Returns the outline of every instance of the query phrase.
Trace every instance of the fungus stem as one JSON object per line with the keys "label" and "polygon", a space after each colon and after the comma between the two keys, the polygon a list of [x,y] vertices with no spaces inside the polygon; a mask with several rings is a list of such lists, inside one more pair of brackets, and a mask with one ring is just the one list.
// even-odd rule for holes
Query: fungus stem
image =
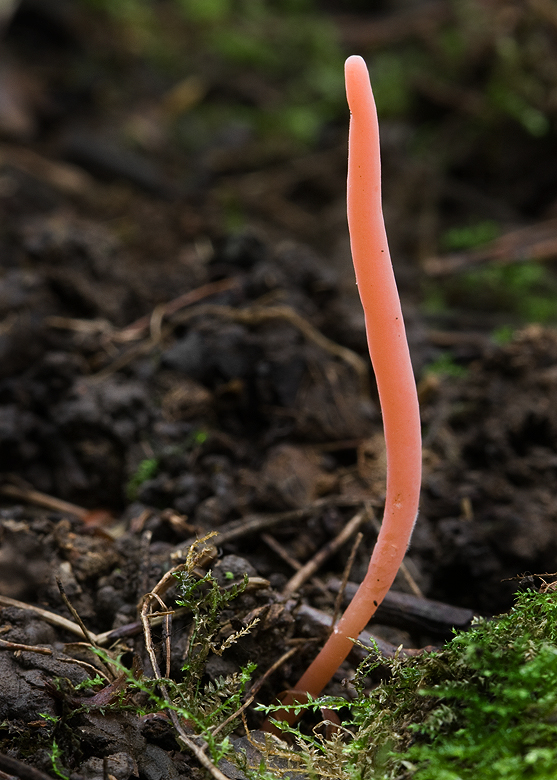
{"label": "fungus stem", "polygon": [[[317,697],[349,653],[355,639],[365,627],[392,584],[407,549],[417,515],[421,480],[421,438],[418,400],[399,298],[389,252],[381,205],[380,161],[378,120],[366,64],[360,56],[350,56],[345,63],[346,92],[351,115],[349,135],[347,206],[351,248],[357,283],[364,311],[369,350],[377,384],[383,419],[387,456],[387,485],[383,523],[363,582],[324,646],[283,703],[304,701],[305,692]],[[274,718],[292,723],[296,719],[292,712],[279,711]]]}

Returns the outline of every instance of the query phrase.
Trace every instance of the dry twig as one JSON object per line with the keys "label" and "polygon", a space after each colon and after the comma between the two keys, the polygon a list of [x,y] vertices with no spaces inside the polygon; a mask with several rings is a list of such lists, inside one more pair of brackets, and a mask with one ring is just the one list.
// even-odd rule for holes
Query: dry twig
{"label": "dry twig", "polygon": [[56,578],[57,585],[62,599],[76,622],[80,627],[86,641],[93,646],[98,647],[94,635],[89,632],[78,613],[73,606],[68,598],[63,585],[60,579]]}
{"label": "dry twig", "polygon": [[485,264],[492,263],[499,265],[505,265],[532,260],[545,260],[557,257],[557,219],[551,219],[511,231],[488,243],[475,249],[429,258],[424,262],[424,270],[429,276],[436,277],[446,276]]}
{"label": "dry twig", "polygon": [[38,646],[31,646],[29,645],[11,642],[7,640],[0,639],[0,649],[3,649],[17,651],[24,651],[33,652],[38,654],[49,655],[53,655],[52,649]]}
{"label": "dry twig", "polygon": [[251,688],[248,696],[240,708],[231,715],[213,731],[213,736],[224,728],[236,718],[242,714],[253,701],[258,692],[268,677],[272,674],[290,658],[298,652],[298,646],[294,646],[287,651],[275,662],[271,665],[261,677],[255,682]]}
{"label": "dry twig", "polygon": [[11,777],[21,778],[19,780],[52,780],[51,776],[47,775],[41,771],[19,760],[0,753],[0,770],[4,771]]}
{"label": "dry twig", "polygon": [[[59,628],[67,631],[82,638],[83,634],[82,628],[76,623],[64,617],[45,609],[31,605],[25,603],[0,594],[0,606],[11,607],[15,607],[35,614],[46,622]],[[103,644],[99,641],[99,637],[90,633],[90,636],[93,637],[98,644]]]}
{"label": "dry twig", "polygon": [[165,304],[161,304],[155,308],[151,315],[146,315],[115,334],[114,339],[120,341],[127,341],[139,338],[146,332],[153,329],[153,318],[157,310],[160,321],[184,308],[212,295],[227,291],[239,286],[239,281],[238,277],[233,277],[206,284],[194,290],[189,291]]}
{"label": "dry twig", "polygon": [[276,319],[281,319],[285,320],[295,327],[303,334],[305,338],[352,367],[357,375],[360,383],[360,390],[363,396],[369,395],[368,367],[366,362],[355,352],[338,344],[325,336],[292,308],[285,305],[280,305],[264,307],[259,305],[238,309],[232,307],[207,304],[188,310],[173,318],[173,322],[184,322],[197,316],[216,316],[247,324],[258,324]]}
{"label": "dry twig", "polygon": [[[219,546],[236,539],[259,533],[282,523],[295,522],[300,520],[329,506],[349,507],[360,504],[360,500],[340,497],[327,498],[319,499],[301,508],[273,514],[250,514],[239,520],[232,521],[221,526],[213,538],[213,544]],[[196,542],[196,538],[190,538],[176,547],[170,556],[173,561],[184,559],[191,545]]]}
{"label": "dry twig", "polygon": [[306,580],[315,574],[315,573],[329,557],[335,553],[359,528],[364,521],[368,519],[368,509],[366,508],[356,514],[344,527],[340,533],[323,547],[288,581],[283,590],[283,595],[288,596],[297,591]]}
{"label": "dry twig", "polygon": [[332,617],[331,630],[337,622],[341,607],[344,594],[354,562],[357,550],[363,538],[363,534],[359,531],[354,541],[350,554],[343,572],[343,576],[341,582],[341,586],[335,600]]}
{"label": "dry twig", "polygon": [[89,515],[89,511],[84,508],[56,498],[30,488],[17,486],[12,484],[3,484],[0,488],[0,493],[9,497],[21,500],[28,503],[58,512],[70,514],[82,519]]}
{"label": "dry twig", "polygon": [[[158,603],[162,611],[157,614],[166,616],[170,614],[160,596],[154,590],[146,594],[141,611],[141,616],[144,632],[145,645],[149,656],[155,679],[161,680],[159,687],[162,695],[167,703],[171,703],[168,691],[162,679],[153,644],[151,635],[148,609],[153,600]],[[204,768],[217,780],[229,780],[205,753],[207,745],[200,746],[186,734],[174,709],[169,708],[168,714],[176,731],[177,737],[193,754]],[[167,668],[169,664],[170,654],[170,642],[169,631],[167,631],[168,640],[166,644]],[[155,587],[161,589],[165,587],[162,582],[166,580],[166,574]]]}

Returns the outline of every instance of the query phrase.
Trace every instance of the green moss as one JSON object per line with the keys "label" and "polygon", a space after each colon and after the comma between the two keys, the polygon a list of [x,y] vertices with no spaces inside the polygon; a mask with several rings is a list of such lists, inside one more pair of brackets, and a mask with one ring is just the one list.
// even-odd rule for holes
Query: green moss
{"label": "green moss", "polygon": [[428,280],[423,285],[423,297],[422,310],[427,314],[436,315],[455,309],[462,309],[509,315],[517,322],[535,322],[548,323],[557,321],[557,278],[553,272],[541,263],[530,260],[525,262],[506,265],[491,264],[472,269],[442,281]]}
{"label": "green moss", "polygon": [[514,336],[515,330],[512,326],[508,325],[504,325],[492,331],[491,337],[494,342],[499,345],[502,346],[511,342]]}
{"label": "green moss", "polygon": [[452,228],[444,233],[441,239],[441,245],[444,250],[451,251],[475,248],[498,237],[500,230],[498,224],[492,220],[485,220],[466,226]]}
{"label": "green moss", "polygon": [[425,367],[424,372],[426,375],[447,376],[459,377],[463,376],[467,373],[466,368],[456,363],[450,352],[443,352],[437,359]]}
{"label": "green moss", "polygon": [[[231,633],[227,630],[229,618],[225,613],[231,602],[244,592],[248,583],[248,576],[221,587],[210,572],[199,578],[199,565],[208,551],[204,544],[215,534],[209,534],[190,546],[183,567],[174,572],[178,594],[177,605],[189,609],[191,620],[180,681],[154,676],[145,676],[134,667],[130,669],[123,664],[121,658],[101,648],[94,648],[94,652],[126,681],[114,700],[104,706],[104,710],[130,710],[139,715],[151,712],[175,713],[186,729],[206,750],[215,765],[232,750],[228,736],[238,724],[244,695],[256,666],[251,661],[234,673],[208,680],[206,673],[207,659],[214,654],[220,656],[243,637],[259,622],[259,617],[252,617]],[[74,709],[64,724],[67,728],[76,727],[71,718],[81,711]],[[187,748],[188,744],[177,735],[178,742]],[[87,712],[87,698],[82,709]],[[102,679],[100,687],[106,686],[106,681]],[[60,759],[61,753],[58,749],[56,759]]]}
{"label": "green moss", "polygon": [[[297,758],[312,778],[336,777],[340,780],[464,780],[545,780],[557,776],[557,595],[529,592],[518,595],[516,606],[509,613],[491,620],[479,619],[468,632],[458,633],[441,651],[410,658],[399,657],[387,662],[373,654],[361,665],[356,681],[359,696],[352,706],[352,722],[344,725],[351,731],[330,740],[298,735],[303,751]],[[391,678],[367,694],[364,689],[365,677],[374,667],[388,665]],[[341,700],[322,698],[310,706],[339,706]]]}
{"label": "green moss", "polygon": [[415,780],[465,780],[474,778],[528,778],[544,780],[557,774],[557,603],[555,594],[521,594],[514,611],[491,622],[481,621],[469,632],[455,637],[443,652],[450,670],[448,678],[420,686],[416,693],[436,703],[424,722],[412,726],[415,742],[405,754],[406,760],[416,767]]}
{"label": "green moss", "polygon": [[135,472],[129,480],[126,487],[126,494],[129,500],[136,500],[139,488],[145,481],[154,477],[158,471],[159,465],[159,460],[156,458],[149,458],[141,461],[138,466]]}
{"label": "green moss", "polygon": [[[343,56],[334,24],[318,11],[313,0],[218,0],[173,0],[168,3],[157,3],[152,0],[79,0],[84,4],[105,15],[107,22],[120,31],[122,40],[135,58],[142,58],[169,76],[179,80],[198,72],[205,73],[209,86],[216,86],[215,94],[205,97],[187,113],[187,123],[194,123],[189,135],[199,128],[197,146],[207,144],[207,137],[232,123],[240,122],[266,138],[281,138],[302,146],[314,143],[325,125],[346,114],[343,80]],[[251,84],[232,99],[220,93],[221,85],[235,82]],[[176,134],[179,140],[183,133],[178,116]]]}
{"label": "green moss", "polygon": [[548,322],[557,318],[557,305],[555,301],[556,281],[541,263],[528,262],[502,266],[492,265],[467,272],[461,279],[464,290],[468,293],[471,302],[476,301],[474,308],[485,306],[486,310],[495,309],[516,313],[526,321]]}

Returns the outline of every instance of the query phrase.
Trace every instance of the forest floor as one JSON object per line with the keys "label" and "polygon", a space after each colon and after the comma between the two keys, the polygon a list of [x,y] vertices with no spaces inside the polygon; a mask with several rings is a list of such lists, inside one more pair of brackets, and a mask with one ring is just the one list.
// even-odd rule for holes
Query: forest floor
{"label": "forest floor", "polygon": [[[98,717],[110,697],[88,704],[75,688],[100,667],[75,619],[78,614],[91,638],[149,673],[150,663],[137,607],[170,568],[184,562],[190,542],[214,532],[206,562],[223,588],[248,576],[248,588],[222,611],[219,640],[252,625],[249,634],[206,662],[204,682],[234,674],[249,661],[256,663],[255,681],[283,657],[256,694],[265,704],[296,681],[325,635],[350,556],[346,595],[364,575],[381,516],[386,478],[382,426],[350,261],[344,211],[346,127],[334,126],[320,147],[295,153],[270,151],[233,129],[212,140],[197,160],[155,141],[148,154],[119,147],[111,130],[114,114],[156,134],[157,84],[131,91],[124,106],[62,91],[63,68],[88,60],[77,48],[103,31],[86,13],[63,15],[57,5],[23,4],[9,28],[2,62],[0,118],[4,140],[0,146],[0,601],[2,624],[0,631],[0,752],[22,764],[0,776],[52,777],[52,720],[71,713],[75,740],[59,734],[64,771],[75,777],[203,777],[196,756],[178,751],[168,720],[124,712]],[[461,266],[508,260],[542,240],[556,246],[557,193],[532,213],[473,184],[435,179],[471,218],[504,213],[509,231],[488,250],[428,254],[428,213],[416,207],[417,190],[427,199],[429,181],[422,162],[400,157],[404,126],[387,122],[384,143],[385,178],[385,210],[420,396],[424,435],[424,474],[420,517],[395,591],[368,628],[386,654],[438,644],[477,615],[493,615],[508,608],[523,574],[554,572],[557,549],[557,331],[487,306],[473,310],[458,306],[434,312],[423,303],[434,282],[452,289]],[[173,620],[169,676],[180,681],[192,622],[186,615]],[[338,672],[328,691],[352,695],[344,683],[359,662],[356,653]],[[245,215],[242,227],[229,229],[231,203]],[[263,718],[248,708],[246,725],[256,730]],[[175,605],[174,586],[164,592],[164,604]],[[127,85],[138,75],[130,66]]]}

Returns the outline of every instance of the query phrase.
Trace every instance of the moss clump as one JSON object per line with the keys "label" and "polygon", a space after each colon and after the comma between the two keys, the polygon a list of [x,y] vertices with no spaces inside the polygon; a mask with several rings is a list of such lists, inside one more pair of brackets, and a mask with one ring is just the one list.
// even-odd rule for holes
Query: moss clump
{"label": "moss clump", "polygon": [[149,458],[141,461],[136,470],[129,480],[126,487],[126,494],[129,500],[135,500],[137,497],[139,489],[143,483],[155,476],[159,467],[159,460],[156,458]]}
{"label": "moss clump", "polygon": [[[364,678],[373,668],[386,663],[372,656],[360,668],[356,681],[360,694],[352,707],[352,722],[345,725],[351,730],[330,740],[298,736],[305,766],[312,778],[336,777],[340,780],[470,780],[546,780],[557,775],[557,594],[528,592],[518,595],[516,606],[508,613],[492,620],[479,619],[468,632],[459,633],[440,651],[412,658],[399,657],[389,662],[391,678],[366,695],[363,689]],[[334,706],[338,701],[321,699],[312,706]]]}
{"label": "moss clump", "polygon": [[557,306],[555,300],[557,289],[557,278],[547,267],[530,260],[525,262],[507,265],[492,264],[474,268],[441,283],[430,280],[423,286],[424,300],[423,309],[425,313],[433,315],[445,313],[455,308],[504,315],[514,322],[555,322],[557,318]]}
{"label": "moss clump", "polygon": [[415,692],[434,706],[423,722],[411,726],[415,741],[406,753],[406,759],[416,771],[415,780],[465,780],[469,778],[527,778],[543,780],[557,776],[557,598],[555,593],[533,594],[520,594],[516,607],[511,612],[492,621],[480,621],[468,632],[457,635],[440,654],[445,666],[444,676],[437,680],[424,678]]}

